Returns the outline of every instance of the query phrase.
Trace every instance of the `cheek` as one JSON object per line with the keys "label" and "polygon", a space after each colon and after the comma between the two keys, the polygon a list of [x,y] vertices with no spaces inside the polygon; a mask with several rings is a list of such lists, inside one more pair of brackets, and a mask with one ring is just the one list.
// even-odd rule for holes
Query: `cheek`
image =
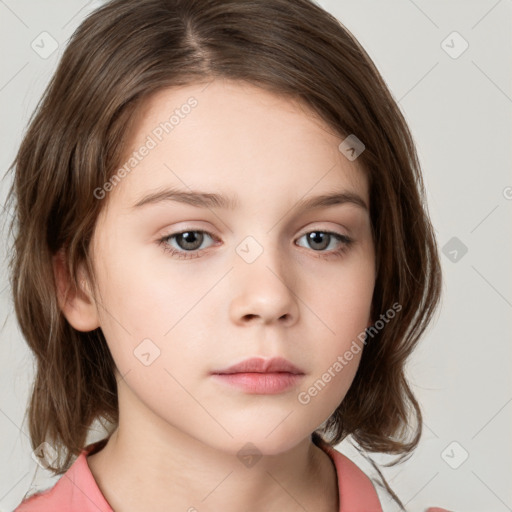
{"label": "cheek", "polygon": [[307,278],[304,282],[303,294],[307,297],[311,306],[321,323],[320,327],[325,333],[324,339],[330,336],[335,346],[346,341],[348,337],[356,336],[367,327],[370,320],[371,305],[373,297],[375,278],[371,261],[355,261],[349,265],[336,267],[332,267],[327,274],[314,278],[314,282]]}
{"label": "cheek", "polygon": [[358,368],[364,347],[365,331],[369,323],[374,287],[374,273],[371,261],[361,261],[340,269],[324,280],[323,290],[317,287],[315,292],[309,296],[318,318],[318,328],[315,335],[315,350],[313,355],[316,371],[301,388],[302,394],[298,400],[314,414],[329,416],[343,399],[351,385]]}
{"label": "cheek", "polygon": [[155,335],[161,336],[173,326],[185,312],[192,300],[197,299],[194,289],[193,283],[177,271],[168,273],[164,276],[159,275],[155,270],[155,265],[138,256],[130,250],[128,254],[119,254],[107,261],[100,277],[101,287],[101,298],[105,311],[101,312],[104,323],[108,324],[116,321],[129,332],[137,333],[137,337]]}
{"label": "cheek", "polygon": [[123,262],[122,257],[116,260],[118,264],[106,266],[98,281],[102,284],[99,310],[101,327],[119,372],[123,375],[129,372],[136,388],[153,393],[157,388],[177,385],[165,370],[170,371],[180,383],[190,380],[190,369],[198,364],[199,356],[206,349],[201,344],[202,337],[197,335],[197,319],[198,302],[208,288],[204,282],[196,284],[182,272],[174,272],[161,279],[155,274],[153,266],[139,264],[134,266],[129,265],[137,259],[133,254]]}

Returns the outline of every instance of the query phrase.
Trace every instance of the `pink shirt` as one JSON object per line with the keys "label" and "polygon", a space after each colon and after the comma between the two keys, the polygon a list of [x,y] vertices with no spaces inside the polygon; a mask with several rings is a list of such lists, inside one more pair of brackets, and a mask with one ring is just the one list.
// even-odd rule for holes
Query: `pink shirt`
{"label": "pink shirt", "polygon": [[[52,488],[37,493],[21,503],[13,512],[114,512],[101,492],[89,468],[86,456],[102,448],[105,440],[101,440],[85,447],[70,468],[61,477]],[[339,512],[383,512],[376,492],[370,479],[348,458],[335,449],[328,446],[320,446],[332,459],[336,468],[340,501],[340,507]],[[444,509],[436,508],[430,508],[425,512],[449,512]]]}

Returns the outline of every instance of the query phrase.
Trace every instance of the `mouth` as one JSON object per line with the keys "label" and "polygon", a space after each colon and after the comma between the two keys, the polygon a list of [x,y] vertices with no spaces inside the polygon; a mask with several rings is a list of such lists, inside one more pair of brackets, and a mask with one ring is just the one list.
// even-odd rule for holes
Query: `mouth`
{"label": "mouth", "polygon": [[303,371],[284,358],[275,358],[266,360],[261,358],[250,358],[224,369],[212,372],[212,376],[218,381],[226,385],[240,389],[250,394],[275,394],[282,393],[294,387],[296,387],[305,375]]}

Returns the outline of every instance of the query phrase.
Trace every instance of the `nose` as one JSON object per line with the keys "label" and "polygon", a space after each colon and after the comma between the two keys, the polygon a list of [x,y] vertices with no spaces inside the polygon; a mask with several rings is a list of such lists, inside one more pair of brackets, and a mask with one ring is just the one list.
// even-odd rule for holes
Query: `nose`
{"label": "nose", "polygon": [[231,320],[238,325],[261,324],[270,324],[277,323],[283,326],[290,326],[297,321],[299,313],[298,303],[299,299],[296,290],[298,280],[292,265],[287,265],[278,249],[265,248],[258,258],[254,261],[249,263],[237,255],[235,259],[234,269],[231,273],[231,290],[234,290],[230,306],[230,312]]}

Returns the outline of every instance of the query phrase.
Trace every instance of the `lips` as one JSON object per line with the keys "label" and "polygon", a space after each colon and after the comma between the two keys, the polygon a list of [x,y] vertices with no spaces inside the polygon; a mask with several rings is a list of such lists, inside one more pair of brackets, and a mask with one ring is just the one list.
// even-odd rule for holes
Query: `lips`
{"label": "lips", "polygon": [[219,370],[212,372],[212,378],[221,385],[249,394],[258,395],[274,395],[283,393],[295,389],[304,377],[304,372],[289,361],[280,357],[268,359],[257,357],[253,357],[224,369]]}
{"label": "lips", "polygon": [[222,375],[244,373],[286,373],[298,375],[304,375],[303,371],[284,358],[280,357],[268,359],[253,357],[224,369],[214,371],[211,373],[218,375]]}

